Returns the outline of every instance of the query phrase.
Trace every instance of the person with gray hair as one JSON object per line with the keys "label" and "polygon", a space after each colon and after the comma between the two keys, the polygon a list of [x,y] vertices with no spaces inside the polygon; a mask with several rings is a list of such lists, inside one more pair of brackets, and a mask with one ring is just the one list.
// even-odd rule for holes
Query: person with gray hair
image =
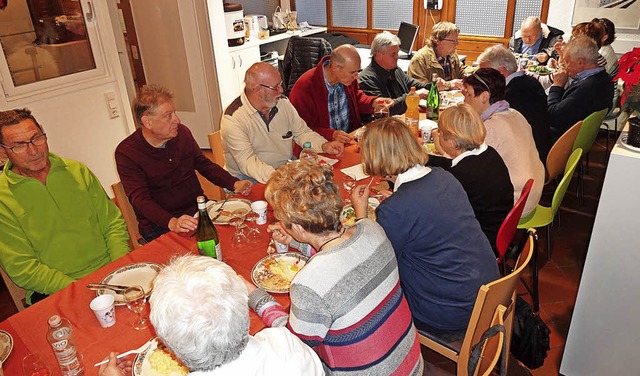
{"label": "person with gray hair", "polygon": [[376,35],[371,45],[371,63],[360,73],[359,80],[360,88],[369,95],[393,98],[393,105],[390,110],[390,115],[397,115],[405,113],[407,108],[405,103],[406,95],[410,92],[411,87],[415,87],[421,98],[425,99],[431,86],[430,81],[426,82],[421,82],[408,76],[402,69],[398,68],[397,62],[399,58],[400,41],[398,37],[386,31]]}
{"label": "person with gray hair", "polygon": [[[592,39],[586,36],[578,36],[572,38],[565,46],[563,50],[562,65],[559,71],[555,73],[553,86],[549,89],[547,104],[551,127],[551,137],[553,142],[557,139],[575,123],[585,118],[592,113],[606,108],[611,109],[613,97],[613,84],[605,69],[598,65],[598,47]],[[572,82],[564,89],[570,77]]]}
{"label": "person with gray hair", "polygon": [[550,57],[558,59],[558,55],[554,48],[555,43],[562,40],[563,30],[549,26],[541,22],[539,18],[534,16],[529,16],[522,21],[520,30],[517,30],[515,34],[511,39],[509,43],[509,47],[513,52],[535,56],[540,63],[546,64]]}
{"label": "person with gray hair", "polygon": [[[189,370],[191,375],[254,375],[258,374],[275,375],[324,375],[323,366],[315,352],[284,327],[265,328],[253,336],[249,334],[250,323],[247,287],[248,283],[226,264],[205,256],[185,255],[173,259],[156,277],[150,303],[151,310],[150,319],[159,338]],[[102,370],[101,376],[117,371],[117,361]]]}
{"label": "person with gray hair", "polygon": [[504,98],[512,108],[520,112],[530,125],[541,162],[545,163],[550,145],[549,136],[549,118],[547,112],[547,96],[541,84],[536,78],[526,75],[524,70],[519,70],[515,56],[503,45],[499,44],[487,48],[477,59],[479,68],[492,68],[497,70],[505,77],[506,83]]}

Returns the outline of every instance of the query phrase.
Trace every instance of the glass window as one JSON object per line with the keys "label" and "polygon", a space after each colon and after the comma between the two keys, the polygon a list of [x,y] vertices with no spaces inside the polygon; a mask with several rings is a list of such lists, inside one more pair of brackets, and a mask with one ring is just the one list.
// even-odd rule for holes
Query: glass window
{"label": "glass window", "polygon": [[461,34],[469,35],[486,36],[503,37],[506,21],[506,11],[509,0],[496,0],[492,1],[476,0],[457,0],[456,4],[455,23],[460,30]]}
{"label": "glass window", "polygon": [[518,0],[515,5],[515,10],[513,28],[512,32],[515,36],[516,31],[520,29],[521,24],[524,19],[530,16],[540,16],[542,8],[542,0]]}
{"label": "glass window", "polygon": [[296,0],[297,19],[299,23],[305,21],[311,25],[318,26],[327,26],[326,0]]}
{"label": "glass window", "polygon": [[413,0],[373,0],[373,29],[398,30],[399,26],[402,21],[409,23],[413,23]]}
{"label": "glass window", "polygon": [[332,26],[339,27],[367,28],[367,0],[334,0],[331,2],[332,6]]}
{"label": "glass window", "polygon": [[14,88],[32,83],[95,69],[96,65],[88,35],[81,2],[71,0],[15,0],[9,2],[7,7],[0,13],[0,41]]}

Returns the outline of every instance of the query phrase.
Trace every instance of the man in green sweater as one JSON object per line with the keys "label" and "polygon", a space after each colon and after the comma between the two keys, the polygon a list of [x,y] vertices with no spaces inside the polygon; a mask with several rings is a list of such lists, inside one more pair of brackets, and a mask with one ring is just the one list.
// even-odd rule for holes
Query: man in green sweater
{"label": "man in green sweater", "polygon": [[0,157],[8,161],[0,178],[0,264],[15,284],[27,290],[26,303],[32,304],[61,289],[78,279],[122,256],[128,252],[128,235],[125,223],[120,212],[113,202],[109,199],[96,176],[82,163],[62,158],[49,152],[46,134],[28,109],[0,111]]}

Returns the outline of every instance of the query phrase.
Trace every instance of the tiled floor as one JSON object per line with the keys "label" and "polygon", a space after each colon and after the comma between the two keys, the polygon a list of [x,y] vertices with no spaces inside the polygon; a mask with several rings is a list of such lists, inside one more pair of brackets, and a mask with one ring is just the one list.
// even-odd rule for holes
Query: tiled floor
{"label": "tiled floor", "polygon": [[[585,199],[583,204],[576,196],[577,177],[573,179],[560,211],[560,224],[552,229],[552,245],[551,260],[546,260],[546,237],[545,230],[539,231],[540,243],[540,253],[539,257],[541,317],[551,329],[551,349],[543,366],[530,372],[536,376],[557,376],[573,310],[591,231],[592,229],[605,171],[604,134],[601,134],[590,153],[589,175],[585,175]],[[0,321],[5,319],[16,312],[5,286],[0,280]],[[456,370],[452,363],[426,349],[422,349],[426,360],[440,367],[451,371]],[[517,367],[517,362],[511,359],[508,375],[527,374]],[[543,204],[549,204],[553,193],[548,189],[543,196]]]}

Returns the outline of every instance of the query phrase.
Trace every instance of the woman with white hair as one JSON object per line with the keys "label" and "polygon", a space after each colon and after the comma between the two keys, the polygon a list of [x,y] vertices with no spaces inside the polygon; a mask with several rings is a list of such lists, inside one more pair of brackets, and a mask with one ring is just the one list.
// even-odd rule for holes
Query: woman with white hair
{"label": "woman with white hair", "polygon": [[398,37],[386,31],[376,35],[371,45],[371,63],[360,73],[359,80],[360,89],[369,95],[393,99],[393,106],[390,110],[390,115],[397,115],[405,113],[407,108],[405,102],[406,96],[410,91],[411,87],[415,87],[419,95],[424,99],[428,93],[428,90],[431,86],[430,82],[421,82],[410,77],[403,71],[397,65],[400,42]]}
{"label": "woman with white hair", "polygon": [[[253,336],[249,335],[249,312],[247,287],[243,279],[227,265],[209,257],[188,255],[173,259],[158,275],[154,282],[154,289],[150,301],[151,311],[150,318],[157,335],[164,343],[189,370],[191,375],[292,375],[325,375],[317,354],[284,327],[266,328]],[[118,375],[115,359],[101,371],[101,376]]]}

